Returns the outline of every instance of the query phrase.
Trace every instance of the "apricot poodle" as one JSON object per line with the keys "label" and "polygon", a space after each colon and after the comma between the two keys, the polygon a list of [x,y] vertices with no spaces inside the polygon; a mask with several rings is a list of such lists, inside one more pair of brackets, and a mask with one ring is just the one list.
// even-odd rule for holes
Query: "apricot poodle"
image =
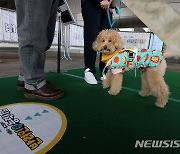
{"label": "apricot poodle", "polygon": [[142,89],[139,93],[140,96],[145,97],[150,96],[148,95],[154,94],[157,98],[156,102],[156,106],[163,108],[168,101],[169,93],[169,89],[167,85],[164,80],[164,75],[167,67],[165,59],[166,55],[163,51],[154,50],[146,49],[123,49],[123,41],[120,36],[118,32],[114,30],[104,30],[99,33],[96,39],[93,43],[93,49],[98,52],[102,52],[102,61],[106,63],[106,67],[108,68],[108,72],[106,74],[106,79],[103,80],[103,88],[107,88],[110,87],[110,90],[107,92],[111,95],[117,95],[120,91],[122,89],[122,85],[123,73],[130,70],[138,69],[142,69]]}

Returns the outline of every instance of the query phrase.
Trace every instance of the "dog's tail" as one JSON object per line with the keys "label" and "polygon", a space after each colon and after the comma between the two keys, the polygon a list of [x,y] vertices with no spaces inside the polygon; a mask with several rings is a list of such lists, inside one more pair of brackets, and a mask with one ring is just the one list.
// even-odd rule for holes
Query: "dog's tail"
{"label": "dog's tail", "polygon": [[169,48],[168,48],[164,50],[164,54],[163,54],[165,58],[168,58],[173,57],[179,59],[180,57],[180,53],[173,50]]}

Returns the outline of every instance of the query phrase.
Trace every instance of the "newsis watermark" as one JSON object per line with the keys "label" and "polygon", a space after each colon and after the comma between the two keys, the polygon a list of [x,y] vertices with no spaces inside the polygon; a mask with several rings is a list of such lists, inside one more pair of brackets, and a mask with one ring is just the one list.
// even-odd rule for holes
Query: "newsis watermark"
{"label": "newsis watermark", "polygon": [[135,144],[135,148],[180,148],[180,140],[136,140]]}

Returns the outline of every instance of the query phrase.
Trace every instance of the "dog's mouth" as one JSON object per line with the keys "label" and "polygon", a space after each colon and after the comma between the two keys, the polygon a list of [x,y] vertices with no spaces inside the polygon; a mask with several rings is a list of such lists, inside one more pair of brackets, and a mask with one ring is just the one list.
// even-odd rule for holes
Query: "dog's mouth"
{"label": "dog's mouth", "polygon": [[112,47],[108,48],[107,47],[103,47],[100,52],[104,54],[110,54],[115,51],[114,50]]}
{"label": "dog's mouth", "polygon": [[101,50],[101,53],[106,54],[112,53],[111,52],[111,50],[109,49],[105,49]]}

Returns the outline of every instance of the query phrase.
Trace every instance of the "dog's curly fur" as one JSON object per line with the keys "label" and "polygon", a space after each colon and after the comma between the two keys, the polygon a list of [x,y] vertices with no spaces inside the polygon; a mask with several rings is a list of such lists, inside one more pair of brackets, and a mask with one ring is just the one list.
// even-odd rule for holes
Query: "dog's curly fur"
{"label": "dog's curly fur", "polygon": [[[167,85],[164,80],[164,76],[166,69],[167,65],[165,60],[163,60],[159,66],[155,67],[150,67],[145,70],[142,71],[142,89],[139,93],[140,96],[145,97],[150,96],[153,92],[157,98],[155,105],[159,107],[164,107],[168,101],[169,93],[169,89]],[[109,54],[115,51],[116,50],[122,50],[123,46],[123,41],[120,36],[119,33],[114,30],[104,30],[99,33],[99,34],[96,39],[93,43],[93,48],[94,50],[102,53],[103,54]],[[103,80],[103,88],[107,88],[110,87],[109,94],[113,95],[117,95],[120,91],[122,88],[122,84],[123,74],[119,73],[115,75],[113,75],[111,71],[108,71],[106,75],[107,79]]]}

